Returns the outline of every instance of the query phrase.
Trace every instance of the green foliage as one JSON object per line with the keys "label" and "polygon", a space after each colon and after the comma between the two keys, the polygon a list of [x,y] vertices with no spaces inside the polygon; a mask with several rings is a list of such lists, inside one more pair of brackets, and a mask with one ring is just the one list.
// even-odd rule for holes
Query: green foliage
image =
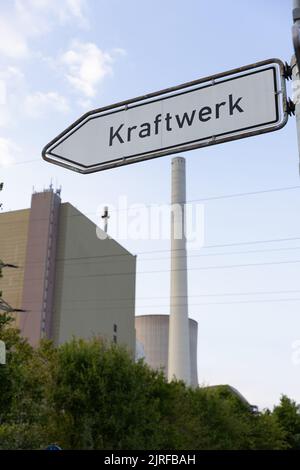
{"label": "green foliage", "polygon": [[52,442],[56,442],[65,449],[180,449],[283,449],[297,445],[297,432],[299,435],[299,406],[284,396],[273,414],[268,411],[254,415],[243,402],[226,388],[188,388],[181,382],[167,383],[163,375],[150,369],[141,361],[134,363],[126,350],[96,339],[90,341],[74,340],[58,347],[47,341],[43,341],[37,350],[32,348],[12,325],[12,318],[6,315],[0,315],[0,336],[8,345],[7,366],[0,366],[0,449],[42,449]]}
{"label": "green foliage", "polygon": [[134,364],[126,351],[114,346],[108,346],[95,339],[89,343],[82,340],[75,340],[60,347],[56,359],[56,365],[53,376],[51,395],[51,401],[53,408],[53,428],[58,434],[53,435],[53,439],[57,440],[66,448],[109,449],[114,448],[118,449],[152,448],[155,443],[155,431],[159,421],[158,405],[152,392],[155,381],[155,373],[146,368],[142,363]]}
{"label": "green foliage", "polygon": [[285,429],[286,433],[286,439],[288,443],[290,448],[295,449],[300,449],[300,405],[283,394],[280,400],[280,404],[274,408],[274,414],[281,426]]}

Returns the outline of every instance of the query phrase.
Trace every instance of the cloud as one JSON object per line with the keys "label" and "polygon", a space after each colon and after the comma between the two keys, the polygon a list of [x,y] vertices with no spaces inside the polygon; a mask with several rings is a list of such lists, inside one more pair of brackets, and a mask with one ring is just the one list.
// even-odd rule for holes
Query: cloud
{"label": "cloud", "polygon": [[18,146],[8,139],[7,139],[0,137],[0,167],[7,167],[11,165],[13,163],[20,152],[20,148]]}
{"label": "cloud", "polygon": [[28,57],[29,51],[26,40],[22,31],[19,31],[13,21],[7,21],[7,19],[1,18],[0,21],[0,54],[10,58],[17,59]]}
{"label": "cloud", "polygon": [[33,27],[32,32],[40,34],[45,30],[45,23],[47,23],[46,30],[58,23],[62,25],[75,21],[78,26],[85,28],[89,27],[89,23],[86,15],[87,5],[87,0],[15,0],[15,11],[24,25]]}
{"label": "cloud", "polygon": [[49,92],[45,93],[39,92],[35,92],[35,93],[28,95],[25,100],[25,111],[30,117],[37,118],[41,117],[53,111],[62,113],[66,113],[70,110],[68,102],[66,98],[56,92]]}
{"label": "cloud", "polygon": [[112,52],[112,56],[114,57],[119,55],[120,56],[127,56],[127,51],[125,49],[121,48],[114,48]]}
{"label": "cloud", "polygon": [[75,22],[76,26],[84,28],[88,28],[89,24],[86,14],[87,6],[86,0],[15,0],[12,4],[13,8],[1,14],[0,23],[0,54],[4,57],[12,59],[23,59],[30,56],[30,39],[44,35],[59,25]]}
{"label": "cloud", "polygon": [[2,79],[0,79],[0,106],[1,106],[5,105],[7,98],[7,93],[6,82]]}
{"label": "cloud", "polygon": [[8,108],[8,93],[6,80],[0,77],[0,127],[5,127],[9,121],[10,119],[10,111]]}
{"label": "cloud", "polygon": [[10,66],[0,70],[0,127],[10,127],[18,125],[18,119],[26,117],[35,118],[39,118],[45,115],[53,112],[60,113],[66,113],[70,110],[68,100],[56,91],[40,92],[42,91],[33,92],[29,90],[24,75],[20,69],[16,67]]}
{"label": "cloud", "polygon": [[83,109],[84,112],[86,112],[90,111],[93,107],[93,101],[90,99],[82,98],[84,99],[78,99],[77,102],[78,106]]}
{"label": "cloud", "polygon": [[94,97],[97,93],[99,84],[103,81],[105,77],[112,74],[112,68],[113,58],[112,54],[103,51],[93,43],[83,43],[78,41],[74,41],[71,48],[61,56],[61,62],[65,67],[67,80],[73,88],[88,98]]}
{"label": "cloud", "polygon": [[15,115],[19,113],[20,106],[20,102],[23,98],[25,83],[24,75],[19,68],[12,66],[0,69],[0,127],[5,127],[9,124],[15,120]]}
{"label": "cloud", "polygon": [[[87,17],[85,13],[86,9],[86,1],[84,0],[66,0],[66,6],[65,11],[70,13],[78,22],[80,26],[85,28],[89,27],[89,23]],[[65,22],[66,18],[63,17],[62,18]],[[69,15],[67,15],[67,20],[69,17]]]}

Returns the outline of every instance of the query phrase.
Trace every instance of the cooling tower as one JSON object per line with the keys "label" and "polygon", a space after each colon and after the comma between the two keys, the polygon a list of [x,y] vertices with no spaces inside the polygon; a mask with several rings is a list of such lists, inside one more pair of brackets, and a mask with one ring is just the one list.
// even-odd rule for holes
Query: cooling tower
{"label": "cooling tower", "polygon": [[[146,363],[152,368],[158,370],[162,370],[167,378],[168,376],[168,361],[169,315],[142,315],[135,318],[136,337],[138,346],[137,355],[137,359],[144,358]],[[195,320],[189,319],[189,346],[191,365],[191,374],[189,382],[194,387],[198,387],[197,366],[197,346],[198,324]]]}

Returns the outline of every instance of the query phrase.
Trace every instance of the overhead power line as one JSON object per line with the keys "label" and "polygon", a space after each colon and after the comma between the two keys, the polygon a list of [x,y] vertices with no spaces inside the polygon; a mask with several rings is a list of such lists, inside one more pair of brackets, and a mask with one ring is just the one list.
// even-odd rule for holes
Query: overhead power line
{"label": "overhead power line", "polygon": [[[189,294],[187,298],[212,297],[232,297],[249,296],[272,295],[295,294],[300,294],[300,289],[291,290],[265,291],[236,292],[217,293],[213,293]],[[121,302],[128,301],[128,302],[144,300],[166,299],[170,299],[170,295],[166,296],[155,296],[148,297],[121,297],[117,299],[113,298],[100,298],[90,299],[92,298],[84,299],[79,299],[75,301],[74,298],[64,300],[64,303],[76,302],[84,302],[82,303],[91,302],[103,303],[108,302]],[[187,296],[177,295],[176,294],[175,298],[184,298]]]}
{"label": "overhead power line", "polygon": [[[276,303],[287,302],[300,301],[300,298],[285,298],[283,299],[276,299],[248,300],[232,301],[212,302],[190,303],[189,306],[218,305],[227,305],[242,304],[263,303]],[[159,307],[166,308],[169,306],[167,305],[154,305],[152,306],[136,306],[136,309],[141,308],[152,308]]]}
{"label": "overhead power line", "polygon": [[30,160],[25,160],[16,162],[9,164],[10,165],[6,168],[8,169],[15,166],[26,164],[36,163],[40,162],[38,163],[42,163],[45,162],[41,159],[32,159]]}
{"label": "overhead power line", "polygon": [[[287,191],[293,190],[300,189],[300,185],[296,185],[298,186],[293,186],[277,188],[272,188],[268,189],[249,192],[240,193],[236,193],[221,195],[207,197],[196,199],[191,199],[186,201],[186,203],[203,202],[233,198],[253,196],[255,195],[271,193]],[[95,211],[91,212],[81,212],[78,214],[72,214],[67,217],[83,217],[91,215],[97,216],[96,215]],[[146,204],[142,206],[146,208],[151,208],[157,206],[171,206],[171,203],[168,202],[164,203],[158,203]],[[130,207],[125,209],[114,209],[109,207],[110,213],[115,212],[121,212],[133,210]],[[9,224],[24,223],[24,221],[13,221],[11,222],[0,222],[0,225],[5,224]],[[41,217],[34,220],[48,220],[48,217]],[[30,208],[26,209],[20,209],[23,210],[30,210]]]}
{"label": "overhead power line", "polygon": [[[216,196],[199,199],[190,200],[185,202],[196,202],[220,199],[224,198],[241,197],[243,196],[260,194],[272,192],[284,191],[288,190],[299,189],[300,185],[296,185],[296,186],[285,187],[281,188],[274,188],[265,190],[249,192],[245,193],[238,193],[221,196]],[[8,168],[18,165],[37,163],[44,163],[44,159],[33,159],[29,160],[26,160],[10,164]]]}
{"label": "overhead power line", "polygon": [[[273,303],[278,303],[291,302],[296,301],[296,302],[300,301],[300,298],[290,298],[286,299],[266,299],[258,300],[260,299],[254,300],[243,300],[237,301],[207,302],[193,303],[189,303],[189,307],[201,306],[218,305],[229,305],[240,304]],[[137,304],[136,309],[143,308],[167,308],[170,306],[168,305],[160,305],[142,306],[138,306]]]}
{"label": "overhead power line", "polygon": [[[294,247],[278,248],[270,249],[252,250],[236,251],[232,252],[210,253],[206,253],[196,254],[192,252],[200,250],[190,250],[188,253],[188,258],[208,257],[215,256],[238,255],[244,254],[259,253],[277,252],[284,251],[292,251],[300,249],[300,245],[299,247]],[[149,258],[143,259],[143,261],[168,260],[169,262],[170,258],[169,256],[164,258],[160,257],[154,258]],[[155,250],[147,252],[138,252],[137,255],[139,256],[157,252]],[[96,259],[106,257],[105,255],[97,255],[94,257],[87,257],[87,259]],[[77,260],[77,258],[67,258],[63,259],[57,259],[57,261],[65,260],[66,261],[70,261]],[[178,255],[179,258],[186,255]],[[92,264],[87,261],[87,262],[83,264]],[[171,255],[171,250],[164,250],[169,251]],[[210,247],[203,247],[203,249]],[[82,259],[86,259],[83,256]],[[115,255],[118,256],[123,256],[121,255]],[[129,255],[123,255],[128,256]]]}
{"label": "overhead power line", "polygon": [[[232,301],[212,302],[189,303],[189,307],[203,306],[218,305],[250,304],[267,303],[279,303],[292,302],[296,302],[300,301],[300,298],[286,298],[282,299],[273,299],[251,300]],[[136,310],[141,309],[150,309],[155,308],[168,309],[169,305],[158,305],[154,305],[136,306]],[[82,311],[83,306],[78,308],[73,306],[72,308],[64,308],[64,311]],[[109,307],[104,307],[108,310],[116,310],[118,307],[107,306]],[[89,311],[99,312],[98,308],[90,309],[89,307]],[[38,311],[36,310],[31,310],[31,312]],[[130,306],[126,307],[121,308],[130,308]]]}
{"label": "overhead power line", "polygon": [[[205,249],[230,247],[234,246],[238,246],[262,244],[295,241],[300,239],[300,237],[293,237],[289,238],[283,238],[264,240],[258,240],[225,244],[211,245],[204,246],[198,249],[190,250],[188,252],[188,257],[207,257],[211,256],[243,254],[260,253],[268,252],[287,251],[300,249],[300,247],[285,247],[270,249],[250,250],[235,252],[230,252],[195,254],[194,253]],[[62,258],[57,258],[56,261],[66,261],[89,260],[100,259],[121,258],[129,258],[132,254],[128,252],[124,254],[110,254],[89,256],[85,256]],[[135,255],[140,256],[155,253],[171,253],[170,248],[162,250],[152,250],[136,252]],[[36,261],[32,261],[28,264],[43,264],[43,262]],[[154,261],[153,257],[142,261]],[[163,258],[155,258],[156,260],[167,259],[167,257]],[[84,261],[82,264],[86,264]]]}
{"label": "overhead power line", "polygon": [[[282,261],[274,262],[254,263],[242,264],[230,265],[210,266],[195,268],[189,268],[189,271],[203,271],[221,269],[228,269],[239,268],[252,267],[265,266],[282,265],[295,264],[300,263],[300,260],[294,260],[290,261]],[[169,269],[167,270],[136,271],[120,272],[107,273],[93,274],[74,276],[68,276],[68,279],[74,279],[97,278],[106,277],[130,275],[151,274],[157,274],[175,271],[183,271],[183,269]],[[41,278],[27,278],[31,281],[36,281],[41,280]]]}
{"label": "overhead power line", "polygon": [[[257,250],[249,250],[229,252],[211,253],[199,254],[195,254],[190,251],[187,258],[209,257],[246,254],[267,253],[289,251],[299,250],[300,246],[296,247],[292,247],[280,248]],[[113,255],[96,255],[92,257],[63,258],[56,259],[56,261],[74,261],[76,262],[71,264],[94,265],[103,261],[97,261],[106,258],[109,260],[109,258],[121,257],[126,258],[121,261],[127,262],[130,255]],[[143,262],[148,261],[159,261],[163,260],[170,261],[170,256],[165,257],[147,258],[142,260]],[[41,261],[30,261],[26,264],[30,265],[35,264],[41,265],[45,263]],[[79,261],[87,259],[91,261]],[[95,258],[96,263],[92,263]],[[178,255],[179,258],[184,255]],[[143,255],[142,251],[139,256]],[[25,269],[19,266],[20,269]]]}

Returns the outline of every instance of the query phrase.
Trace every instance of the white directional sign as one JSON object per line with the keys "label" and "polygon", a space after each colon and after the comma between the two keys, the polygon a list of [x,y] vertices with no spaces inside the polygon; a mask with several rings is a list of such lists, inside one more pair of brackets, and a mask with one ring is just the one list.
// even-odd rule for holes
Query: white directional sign
{"label": "white directional sign", "polygon": [[286,96],[283,62],[273,59],[198,80],[165,90],[92,111],[84,115],[45,147],[42,154],[44,159],[51,162],[82,173],[89,173],[139,161],[237,139],[280,129],[287,123]]}

